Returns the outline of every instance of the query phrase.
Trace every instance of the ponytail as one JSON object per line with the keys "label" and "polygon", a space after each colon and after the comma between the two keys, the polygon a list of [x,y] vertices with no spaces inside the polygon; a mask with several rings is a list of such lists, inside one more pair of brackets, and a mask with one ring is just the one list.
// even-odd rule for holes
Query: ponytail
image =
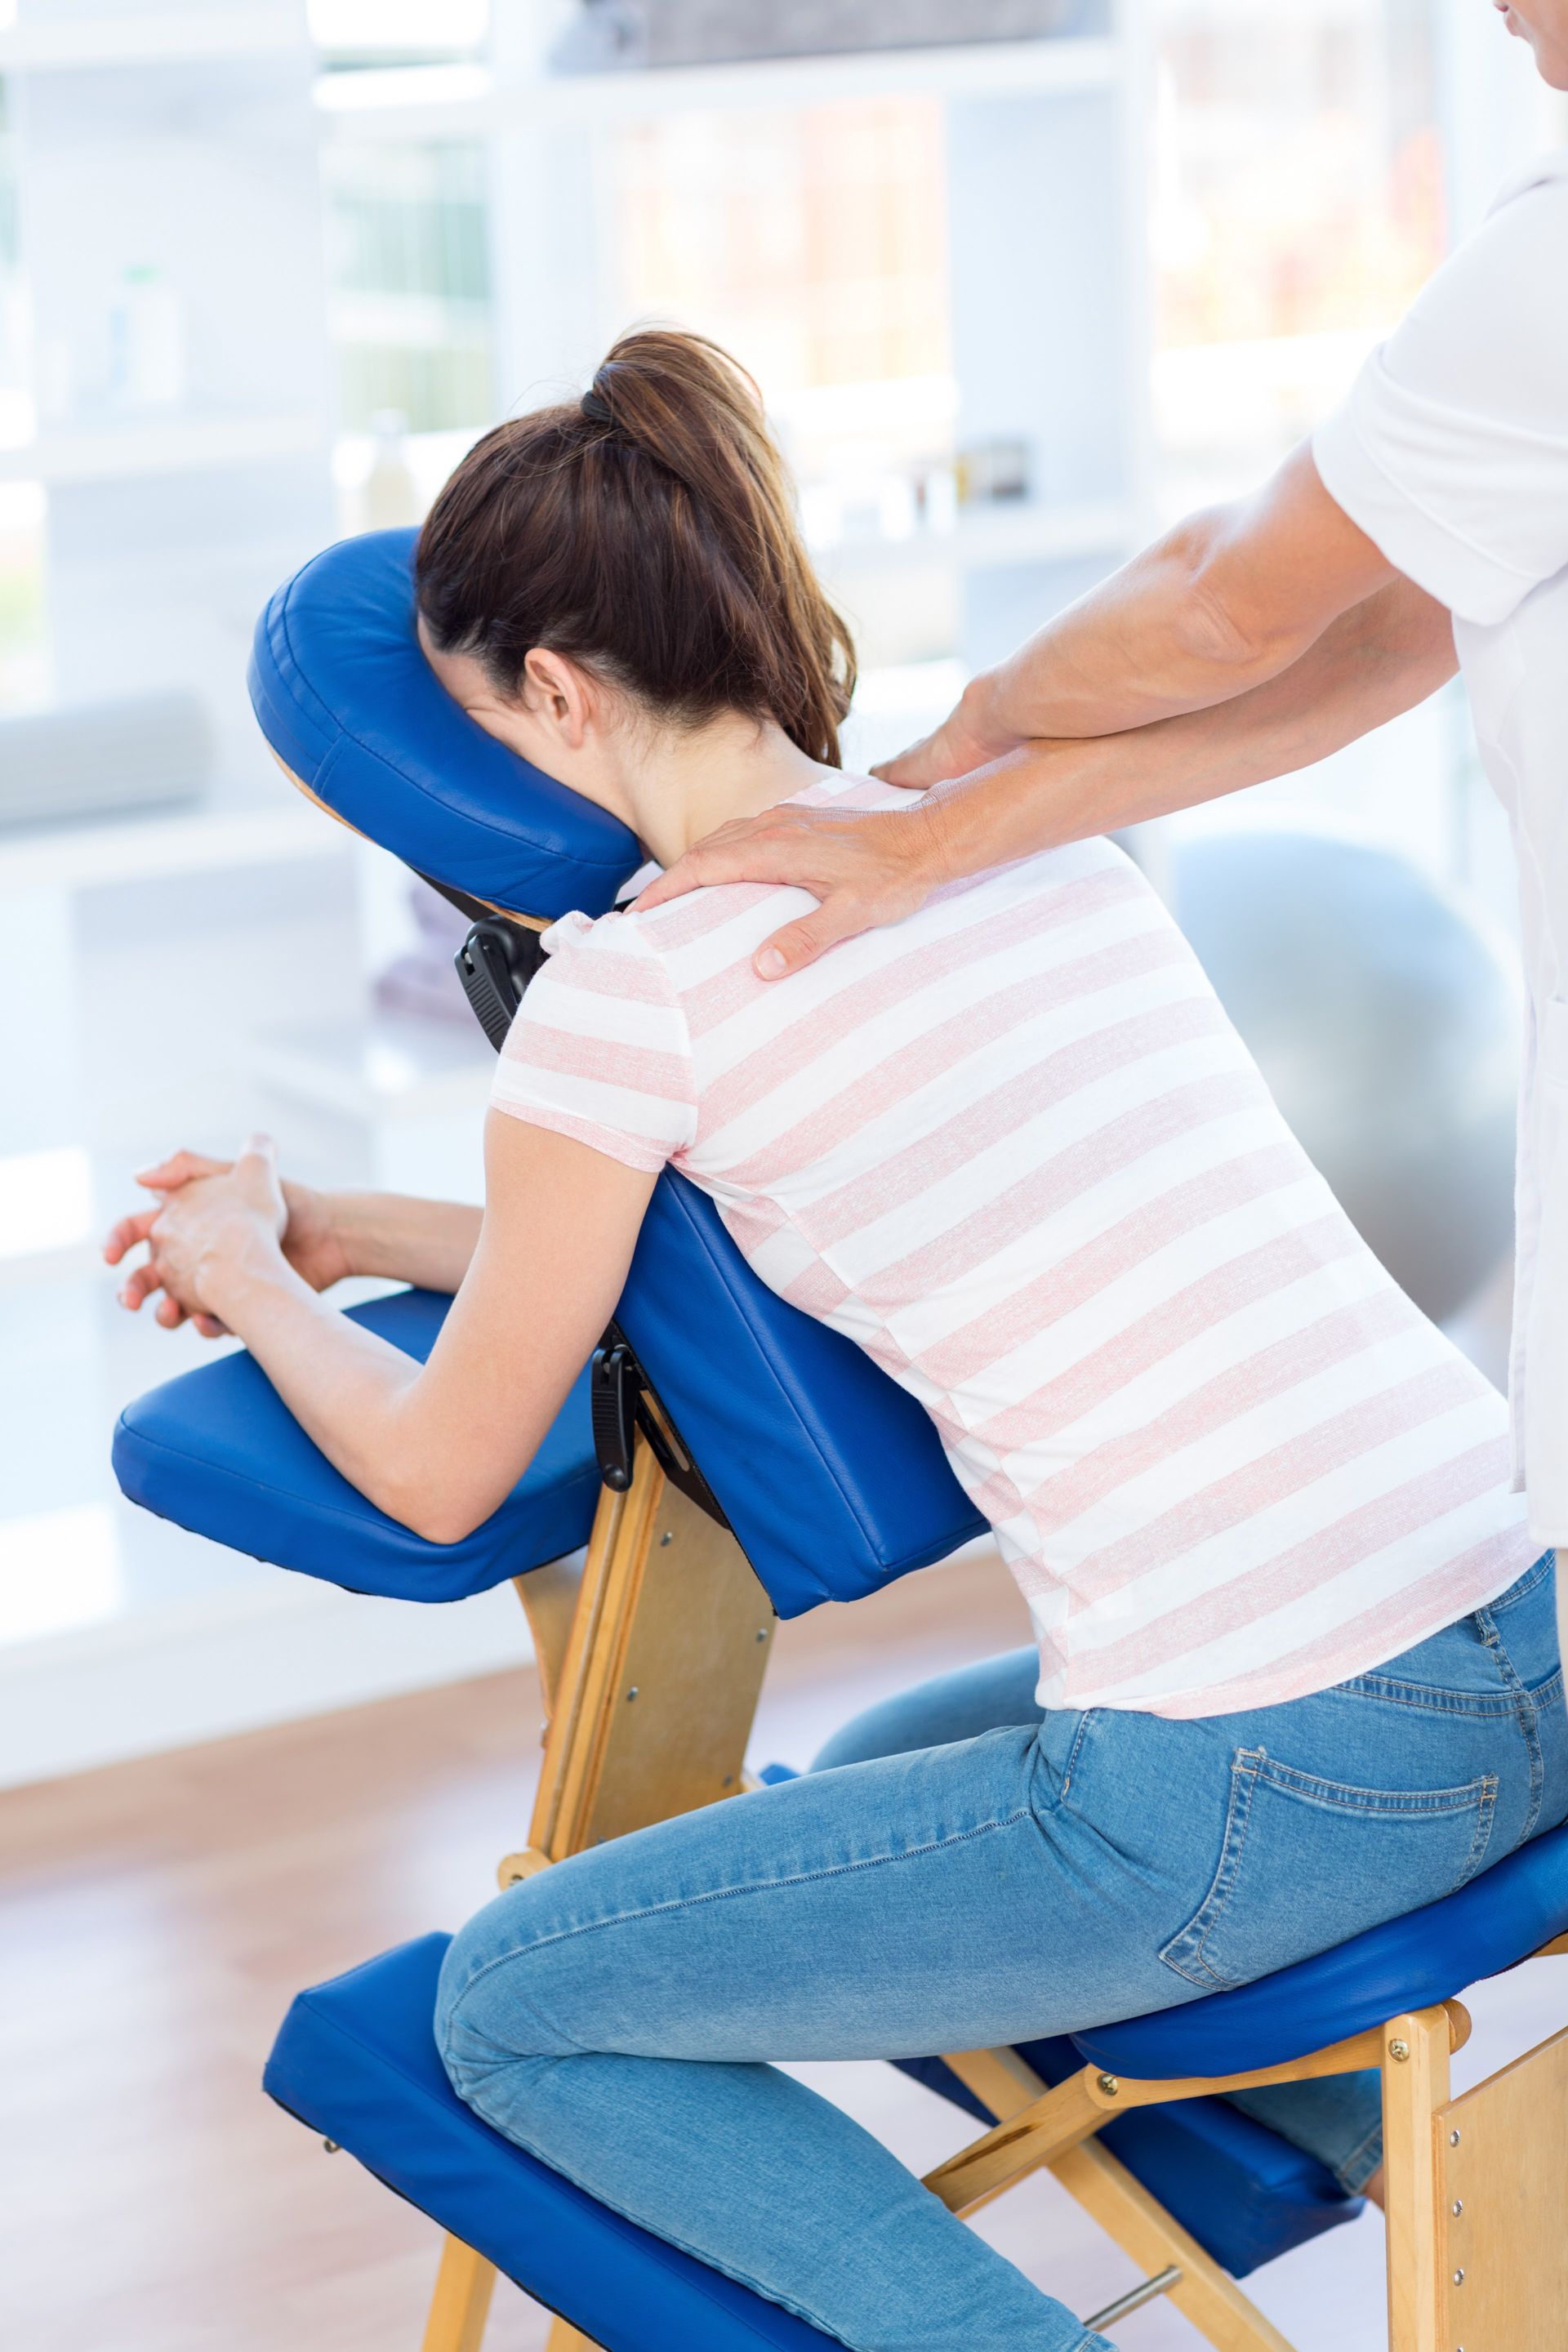
{"label": "ponytail", "polygon": [[813,760],[839,765],[838,732],[856,682],[853,641],[814,575],[793,511],[791,486],[751,379],[710,341],[683,331],[640,330],[617,341],[580,401],[501,425],[476,444],[441,492],[422,531],[416,558],[418,607],[438,647],[478,656],[501,694],[514,696],[528,651],[541,646],[582,662],[668,723],[696,726],[729,709],[773,722]]}

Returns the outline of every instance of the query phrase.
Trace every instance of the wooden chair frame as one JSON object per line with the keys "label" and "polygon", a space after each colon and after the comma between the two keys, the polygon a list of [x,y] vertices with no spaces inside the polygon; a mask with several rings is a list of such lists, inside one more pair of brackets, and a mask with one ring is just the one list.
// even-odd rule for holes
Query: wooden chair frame
{"label": "wooden chair frame", "polygon": [[[946,2063],[1001,2121],[926,2178],[925,2185],[957,2214],[967,2215],[1046,2167],[1147,2274],[1142,2284],[1085,2324],[1105,2326],[1163,2293],[1218,2352],[1293,2352],[1293,2347],[1238,2285],[1094,2137],[1118,2114],[1144,2105],[1378,2066],[1383,2082],[1389,2352],[1568,2352],[1568,2236],[1561,2219],[1568,2187],[1568,2029],[1458,2099],[1450,2097],[1449,2060],[1470,2029],[1458,2000],[1411,2012],[1282,2065],[1214,2079],[1130,2080],[1088,2067],[1049,2090],[1012,2049],[948,2054]],[[500,1863],[503,1887],[588,1846],[736,1793],[775,1622],[771,1604],[732,1536],[668,1481],[647,1444],[637,1449],[630,1489],[602,1496],[586,1556],[515,1580],[532,1629],[548,1717],[543,1766],[528,1844]],[[443,2252],[422,2352],[479,2352],[496,2273],[487,2260],[451,2236]],[[547,2352],[592,2352],[592,2339],[557,2317]],[[1568,1951],[1568,1936],[1542,1949]]]}

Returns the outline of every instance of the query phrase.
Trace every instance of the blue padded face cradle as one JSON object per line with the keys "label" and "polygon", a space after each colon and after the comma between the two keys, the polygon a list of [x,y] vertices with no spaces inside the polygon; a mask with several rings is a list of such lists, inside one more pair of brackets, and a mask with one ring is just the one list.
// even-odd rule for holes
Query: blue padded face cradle
{"label": "blue padded face cradle", "polygon": [[449,1937],[431,1934],[297,1997],[283,2022],[264,2074],[264,2087],[280,2105],[347,2150],[376,2176],[611,2352],[832,2352],[837,2340],[624,2219],[496,2133],[457,2097],[440,2063],[432,2027],[437,1977]]}
{"label": "blue padded face cradle", "polygon": [[[131,1500],[241,1552],[360,1591],[431,1602],[458,1600],[568,1553],[586,1540],[600,1492],[584,1375],[575,1385],[524,1476],[496,1512],[459,1545],[427,1544],[377,1509],[329,1463],[289,1414],[252,1357],[236,1353],[176,1378],[127,1406],[115,1431],[112,1459],[118,1481]],[[416,1289],[351,1309],[352,1317],[421,1361],[427,1357],[450,1301]]]}
{"label": "blue padded face cradle", "polygon": [[1115,2074],[1148,2078],[1218,2074],[1275,2065],[1382,2023],[1389,2017],[1452,1998],[1568,1930],[1568,1823],[1542,1834],[1437,1903],[1384,1923],[1340,1946],[1256,1982],[1152,2015],[1073,2035],[1074,2043],[1087,2061]]}
{"label": "blue padded face cradle", "polygon": [[552,919],[576,908],[595,917],[610,909],[622,884],[644,861],[637,841],[617,820],[533,768],[485,732],[444,692],[416,639],[411,562],[417,531],[402,530],[368,533],[329,548],[273,594],[256,628],[248,680],[253,706],[267,740],[283,764],[332,812],[421,873],[510,912]]}

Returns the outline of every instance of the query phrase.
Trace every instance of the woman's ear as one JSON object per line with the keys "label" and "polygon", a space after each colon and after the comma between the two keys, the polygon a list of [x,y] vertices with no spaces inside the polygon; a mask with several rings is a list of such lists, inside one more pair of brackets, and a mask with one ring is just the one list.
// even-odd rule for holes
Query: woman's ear
{"label": "woman's ear", "polygon": [[579,665],[548,648],[536,646],[528,652],[523,665],[522,697],[531,718],[549,730],[569,752],[581,752],[595,713],[595,698],[591,682]]}

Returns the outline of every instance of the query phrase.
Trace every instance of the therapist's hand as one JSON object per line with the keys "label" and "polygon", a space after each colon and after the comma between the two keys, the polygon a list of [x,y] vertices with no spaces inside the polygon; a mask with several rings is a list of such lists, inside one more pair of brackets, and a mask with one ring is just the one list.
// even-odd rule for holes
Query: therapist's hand
{"label": "therapist's hand", "polygon": [[732,821],[694,846],[639,896],[635,909],[648,909],[698,887],[746,881],[805,888],[820,901],[816,910],[784,926],[761,945],[752,961],[760,978],[775,981],[805,967],[832,946],[864,930],[902,919],[921,908],[934,888],[949,877],[941,829],[918,799],[906,811],[837,812],[783,804],[754,818]]}
{"label": "therapist's hand", "polygon": [[954,709],[941,726],[894,758],[873,768],[871,773],[887,783],[921,790],[969,774],[1013,751],[1025,740],[998,728],[990,716],[991,683],[987,674],[971,680]]}

